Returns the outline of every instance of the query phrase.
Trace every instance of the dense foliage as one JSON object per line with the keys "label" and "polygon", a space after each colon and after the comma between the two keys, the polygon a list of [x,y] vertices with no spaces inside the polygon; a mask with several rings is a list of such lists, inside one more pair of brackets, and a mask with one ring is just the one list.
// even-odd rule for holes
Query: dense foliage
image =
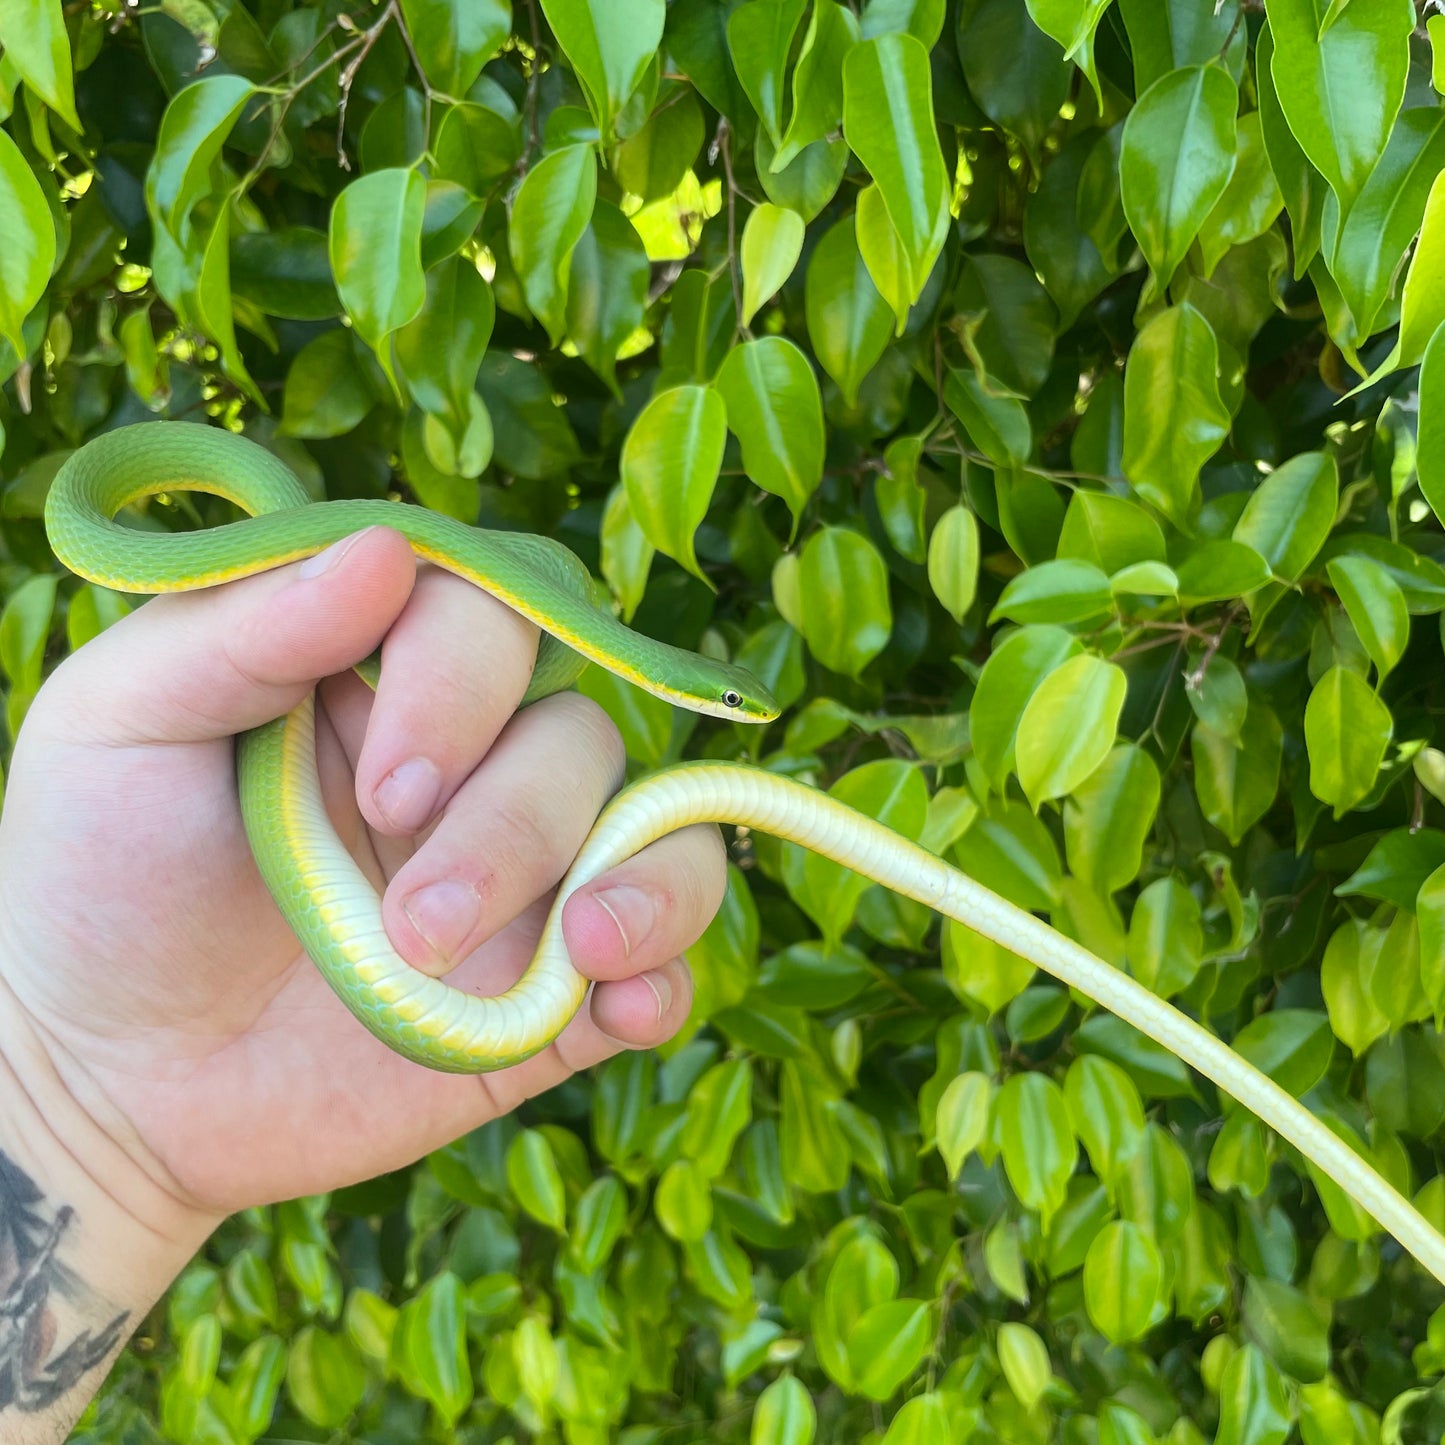
{"label": "dense foliage", "polygon": [[[1353,1141],[1444,1227],[1445,737],[1439,737],[1445,572],[1445,19],[1389,0],[523,0],[253,0],[0,2],[1,653],[12,733],[51,659],[122,611],[124,600],[59,576],[38,517],[58,461],[96,431],[156,415],[216,421],[273,447],[319,495],[396,495],[482,524],[555,534],[582,554],[640,630],[746,662],[789,708],[767,731],[700,722],[593,672],[582,685],[614,713],[638,771],[690,754],[747,758],[812,780],[931,846],[1206,1021]],[[93,1441],[405,1440],[1034,1442],[1265,1445],[1439,1440],[1445,1416],[1440,1288],[1299,1158],[1156,1047],[979,938],[764,837],[740,842],[725,909],[693,956],[699,1000],[686,1036],[659,1056],[626,1056],[395,1176],[230,1221],[141,1331],[81,1429]],[[226,515],[159,498],[140,522],[170,528]]]}

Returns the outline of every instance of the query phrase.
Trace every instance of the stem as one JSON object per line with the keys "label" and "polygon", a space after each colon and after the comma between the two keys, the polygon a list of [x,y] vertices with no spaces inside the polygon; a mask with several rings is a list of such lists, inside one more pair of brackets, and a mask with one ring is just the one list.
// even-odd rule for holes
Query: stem
{"label": "stem", "polygon": [[716,145],[722,157],[727,189],[728,263],[736,311],[737,326],[745,337],[751,335],[743,320],[743,304],[736,245],[736,231],[735,208],[737,189],[732,168],[730,148],[731,126],[725,117],[719,120]]}

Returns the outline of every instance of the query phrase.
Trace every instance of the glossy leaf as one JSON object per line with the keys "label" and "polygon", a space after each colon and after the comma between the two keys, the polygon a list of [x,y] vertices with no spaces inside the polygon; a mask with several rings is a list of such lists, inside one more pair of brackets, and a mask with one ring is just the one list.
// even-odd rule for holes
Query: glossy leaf
{"label": "glossy leaf", "polygon": [[744,227],[741,244],[741,264],[743,288],[743,306],[740,320],[745,327],[764,303],[773,297],[792,273],[801,252],[805,229],[802,217],[793,211],[766,203],[751,211]]}
{"label": "glossy leaf", "polygon": [[808,1445],[815,1438],[817,1419],[814,1404],[806,1389],[794,1376],[788,1375],[776,1380],[762,1391],[754,1408],[750,1439],[757,1445]]}
{"label": "glossy leaf", "polygon": [[1122,669],[1087,653],[1066,661],[1041,682],[1024,709],[1019,722],[1016,745],[1019,781],[1034,807],[1050,799],[1072,793],[1099,769],[1112,749],[1128,683]]}
{"label": "glossy leaf", "polygon": [[36,96],[57,113],[74,131],[81,132],[81,123],[76,115],[71,46],[66,27],[64,10],[60,0],[0,0],[0,45],[7,63]]}
{"label": "glossy leaf", "polygon": [[977,590],[980,546],[977,520],[964,506],[951,508],[939,518],[929,539],[927,563],[930,584],[935,595],[959,624],[972,605]]}
{"label": "glossy leaf", "polygon": [[1077,1147],[1062,1091],[1047,1075],[1027,1073],[1010,1076],[998,1093],[995,1110],[1004,1164],[1010,1183],[1022,1204],[1041,1213],[1045,1221],[1062,1205],[1077,1156]]}
{"label": "glossy leaf", "polygon": [[1228,184],[1235,167],[1237,88],[1228,73],[1216,63],[1173,70],[1149,87],[1130,112],[1124,126],[1120,159],[1121,194],[1127,220],[1151,269],[1157,289],[1165,288]]}
{"label": "glossy leaf", "polygon": [[1298,578],[1318,553],[1333,526],[1339,484],[1336,463],[1331,454],[1302,452],[1265,478],[1254,491],[1234,528],[1233,539],[1250,547],[1262,556],[1276,579],[1289,582]]}
{"label": "glossy leaf", "polygon": [[1197,479],[1204,463],[1218,448],[1228,431],[1229,412],[1219,394],[1219,347],[1207,320],[1193,307],[1187,304],[1160,312],[1144,327],[1129,355],[1125,373],[1124,473],[1137,493],[1177,524],[1186,522],[1195,504]]}
{"label": "glossy leaf", "polygon": [[813,533],[804,547],[799,563],[799,580],[804,601],[800,628],[811,652],[826,668],[856,678],[888,643],[893,624],[886,569],[877,549],[864,535],[847,528],[826,526]]}
{"label": "glossy leaf", "polygon": [[1388,571],[1380,564],[1365,556],[1347,555],[1330,559],[1327,565],[1328,575],[1360,639],[1383,679],[1399,661],[1409,641],[1409,612],[1403,592]]}
{"label": "glossy leaf", "polygon": [[726,405],[728,427],[740,441],[745,471],[758,486],[788,502],[796,526],[803,509],[822,479],[825,439],[823,412],[817,381],[801,349],[783,337],[766,337],[743,343],[730,352],[713,385]]}
{"label": "glossy leaf", "polygon": [[677,560],[697,576],[703,576],[693,550],[693,536],[708,507],[722,462],[726,429],[726,407],[720,394],[708,388],[685,385],[657,395],[641,412],[623,444],[621,466],[623,484],[633,517],[652,546]]}
{"label": "glossy leaf", "polygon": [[436,89],[457,98],[465,95],[488,61],[509,37],[513,21],[510,0],[402,0],[402,14],[428,82]]}
{"label": "glossy leaf", "polygon": [[1120,1345],[1139,1338],[1149,1328],[1163,1276],[1163,1266],[1157,1247],[1146,1231],[1138,1225],[1123,1219],[1106,1224],[1090,1245],[1083,1272],[1084,1299],[1090,1320],[1112,1342]]}
{"label": "glossy leaf", "polygon": [[888,305],[869,274],[857,245],[854,222],[845,216],[825,233],[808,261],[805,291],[808,332],[820,365],[841,389],[845,405],[855,406],[860,385],[887,348],[892,330],[892,315]]}
{"label": "glossy leaf", "polygon": [[[872,176],[898,242],[905,280],[903,290],[908,305],[917,301],[941,250],[948,225],[948,183],[932,117],[932,89],[927,52],[912,35],[891,32],[851,47],[843,66],[844,90],[843,123],[847,143]],[[870,263],[870,270],[877,281],[878,269]],[[899,316],[900,329],[906,307]]]}
{"label": "glossy leaf", "polygon": [[330,218],[329,253],[339,296],[356,329],[390,374],[389,337],[421,312],[426,296],[426,282],[421,262],[420,247],[426,185],[414,171],[389,168],[369,174],[350,183],[338,198]]}
{"label": "glossy leaf", "polygon": [[[1413,7],[1404,0],[1360,0],[1340,9],[1331,23],[1324,23],[1323,0],[1269,0],[1268,13],[1274,44],[1271,72],[1282,110],[1298,143],[1335,192],[1342,211],[1348,211],[1383,152],[1403,96],[1409,60],[1409,36],[1414,24]],[[1353,98],[1342,106],[1342,96]]]}
{"label": "glossy leaf", "polygon": [[542,10],[585,92],[603,138],[612,136],[618,113],[641,82],[661,38],[665,16],[664,0],[542,0]]}
{"label": "glossy leaf", "polygon": [[55,236],[44,194],[20,151],[8,134],[0,132],[0,338],[9,341],[17,357],[24,357],[29,349],[22,335],[23,323],[42,295],[55,263]]}
{"label": "glossy leaf", "polygon": [[589,146],[574,145],[552,152],[527,173],[514,199],[508,234],[512,264],[521,280],[528,306],[556,343],[566,329],[572,253],[586,233],[593,211],[596,192],[596,163]]}
{"label": "glossy leaf", "polygon": [[1364,798],[1372,788],[1394,729],[1390,712],[1364,679],[1346,667],[1334,666],[1321,677],[1312,691],[1304,714],[1304,734],[1309,756],[1311,793],[1340,813]]}

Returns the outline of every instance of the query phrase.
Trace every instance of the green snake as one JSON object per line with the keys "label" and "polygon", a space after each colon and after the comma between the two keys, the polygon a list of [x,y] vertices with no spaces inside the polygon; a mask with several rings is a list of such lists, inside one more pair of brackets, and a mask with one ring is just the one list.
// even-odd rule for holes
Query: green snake
{"label": "green snake", "polygon": [[[256,863],[279,909],[329,984],[362,1023],[393,1050],[430,1068],[468,1074],[512,1066],[549,1045],[578,1010],[589,987],[568,958],[561,929],[561,908],[573,891],[679,827],[706,821],[744,826],[794,842],[978,931],[1119,1016],[1202,1073],[1290,1141],[1445,1284],[1445,1239],[1360,1155],[1274,1082],[1199,1024],[1128,976],[909,840],[811,787],[754,766],[693,762],[658,771],[627,788],[603,811],[559,889],[532,961],[515,986],[496,998],[478,997],[413,969],[390,947],[375,890],[331,829],[321,797],[315,759],[314,700],[309,698],[290,714],[244,735],[238,745],[239,802]],[[312,502],[293,474],[264,448],[219,428],[158,421],[119,429],[92,440],[64,462],[47,497],[46,524],[56,557],[76,574],[121,592],[151,594],[213,586],[310,556],[367,526],[385,524],[407,537],[418,557],[465,578],[535,623],[544,635],[527,701],[567,688],[589,661],[681,707],[736,721],[767,722],[778,714],[773,698],[744,670],[639,636],[598,603],[589,573],[568,549],[545,538],[473,528],[423,508],[379,500]],[[241,521],[188,533],[143,532],[114,522],[121,509],[150,496],[187,491],[216,493],[252,515]]]}

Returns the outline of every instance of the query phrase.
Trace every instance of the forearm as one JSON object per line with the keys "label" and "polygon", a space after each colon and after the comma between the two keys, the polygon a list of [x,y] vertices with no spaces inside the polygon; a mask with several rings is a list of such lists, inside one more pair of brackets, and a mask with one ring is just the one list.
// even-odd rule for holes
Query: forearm
{"label": "forearm", "polygon": [[0,1445],[49,1445],[64,1439],[138,1322],[207,1235],[211,1221],[174,1200],[77,1099],[7,990],[0,982]]}

